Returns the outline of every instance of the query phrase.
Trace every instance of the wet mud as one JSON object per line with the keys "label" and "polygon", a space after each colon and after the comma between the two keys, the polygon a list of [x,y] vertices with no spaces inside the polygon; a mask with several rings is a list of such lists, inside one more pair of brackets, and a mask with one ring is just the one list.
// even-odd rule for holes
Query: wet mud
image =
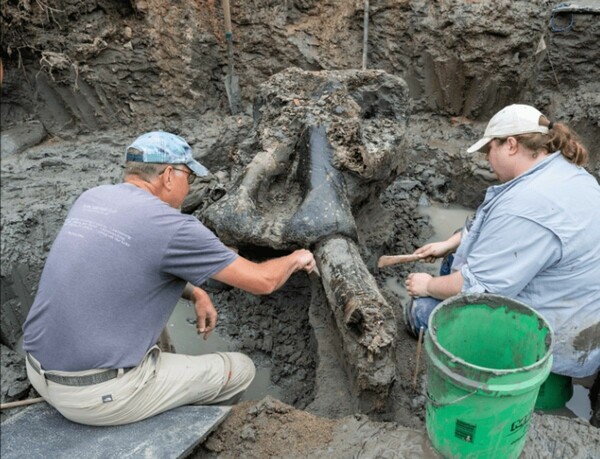
{"label": "wet mud", "polygon": [[[353,106],[323,101],[321,108],[334,111],[337,106],[364,114],[364,125],[339,132],[331,145],[366,144],[366,150],[347,149],[346,161],[333,164],[345,172],[350,192],[368,184],[349,205],[357,252],[392,313],[388,320],[396,331],[387,371],[392,373],[385,403],[367,417],[355,398],[355,372],[348,364],[343,336],[322,281],[297,273],[280,292],[260,298],[233,289],[210,292],[220,315],[218,330],[236,349],[271,367],[272,382],[281,388],[281,400],[244,401],[194,456],[199,457],[436,457],[427,440],[424,424],[425,389],[424,364],[413,387],[417,343],[404,332],[400,311],[405,298],[398,286],[409,271],[432,269],[427,265],[400,265],[378,270],[376,260],[383,254],[411,253],[431,236],[433,229],[418,207],[432,202],[475,208],[495,178],[484,159],[465,154],[465,148],[479,137],[489,116],[509,102],[533,103],[555,120],[566,121],[580,133],[592,156],[588,169],[599,178],[600,90],[594,63],[599,61],[600,24],[595,14],[579,15],[569,33],[553,33],[548,26],[552,2],[399,1],[372,2],[368,66],[384,72],[380,78],[406,82],[407,100],[382,98],[374,105],[375,95],[364,90]],[[239,190],[247,167],[263,151],[301,129],[284,110],[303,102],[292,76],[301,72],[360,68],[363,2],[329,1],[243,2],[233,8],[234,43],[243,99],[243,113],[230,117],[222,79],[226,66],[219,2],[103,1],[63,1],[51,10],[42,2],[8,2],[2,12],[2,55],[2,153],[1,166],[2,402],[32,397],[19,356],[13,352],[22,322],[33,297],[48,250],[73,200],[88,187],[121,181],[123,150],[139,133],[157,128],[181,134],[193,146],[195,157],[210,169],[213,175],[195,183],[182,211],[204,217]],[[598,432],[584,420],[534,415],[523,457],[600,457]],[[396,145],[383,177],[363,161],[381,131],[374,106],[406,114],[402,142]],[[242,254],[258,261],[291,249],[291,245],[256,239],[238,245]],[[257,200],[266,219],[277,221],[274,211],[289,212],[285,186],[286,170],[278,187],[281,199]],[[224,237],[238,229],[217,225],[212,227]],[[581,343],[585,348],[599,331],[592,327]],[[278,121],[256,131],[262,119]],[[259,189],[257,196],[268,197],[268,189]],[[272,89],[285,86],[287,94]],[[263,96],[273,96],[268,106]]]}

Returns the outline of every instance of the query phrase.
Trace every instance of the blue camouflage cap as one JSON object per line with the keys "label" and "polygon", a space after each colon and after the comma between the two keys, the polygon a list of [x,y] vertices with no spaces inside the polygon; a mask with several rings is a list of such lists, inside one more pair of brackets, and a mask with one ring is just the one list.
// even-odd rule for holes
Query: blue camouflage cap
{"label": "blue camouflage cap", "polygon": [[167,132],[157,131],[141,134],[126,150],[126,160],[138,162],[166,164],[185,164],[196,176],[206,176],[210,173],[205,167],[195,160],[192,155],[192,150],[188,143],[181,137]]}

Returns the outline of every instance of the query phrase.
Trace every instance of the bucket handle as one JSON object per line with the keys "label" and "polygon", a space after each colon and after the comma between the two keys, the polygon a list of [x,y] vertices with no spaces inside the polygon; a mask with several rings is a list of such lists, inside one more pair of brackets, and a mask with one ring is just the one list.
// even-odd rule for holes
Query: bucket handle
{"label": "bucket handle", "polygon": [[430,397],[429,392],[426,392],[426,396],[429,401],[433,405],[436,407],[441,407],[455,404],[460,402],[468,398],[477,393],[477,389],[476,391],[471,392],[456,399],[450,402],[445,403],[441,403],[434,400]]}

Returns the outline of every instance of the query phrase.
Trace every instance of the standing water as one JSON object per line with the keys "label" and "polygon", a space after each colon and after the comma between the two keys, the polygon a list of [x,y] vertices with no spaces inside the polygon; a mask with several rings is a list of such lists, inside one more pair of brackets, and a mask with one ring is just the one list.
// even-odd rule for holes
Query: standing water
{"label": "standing water", "polygon": [[[474,214],[474,210],[458,206],[443,206],[439,204],[434,204],[430,206],[420,206],[418,212],[429,217],[429,223],[433,229],[433,234],[423,245],[428,243],[442,241],[450,237],[455,231],[463,226],[467,218]],[[397,294],[400,298],[402,302],[408,301],[409,297],[403,284],[404,280],[393,277],[389,277],[386,282],[386,287]],[[432,263],[426,263],[420,262],[414,263],[411,270],[421,272],[426,272],[433,275],[438,275],[441,264],[441,258]]]}
{"label": "standing water", "polygon": [[[197,334],[195,309],[192,304],[184,300],[179,300],[167,324],[171,337],[177,353],[192,355],[200,355],[217,352],[236,351],[233,343],[223,338],[218,334],[219,326],[211,333],[208,339],[204,340],[202,335]],[[281,400],[280,388],[271,383],[271,367],[257,367],[255,378],[240,400],[259,400],[268,395]]]}

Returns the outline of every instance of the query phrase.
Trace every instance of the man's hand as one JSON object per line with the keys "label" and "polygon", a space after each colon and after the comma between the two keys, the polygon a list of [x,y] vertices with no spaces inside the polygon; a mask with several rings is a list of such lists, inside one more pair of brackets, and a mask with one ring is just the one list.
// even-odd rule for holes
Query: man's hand
{"label": "man's hand", "polygon": [[405,285],[410,296],[415,297],[421,297],[432,296],[429,292],[428,287],[429,283],[434,277],[426,273],[412,273],[408,275]]}
{"label": "man's hand", "polygon": [[194,302],[197,319],[197,330],[198,334],[203,334],[203,339],[207,340],[211,332],[215,329],[217,321],[218,314],[209,295],[203,290],[198,287],[194,287],[192,293],[192,301]]}
{"label": "man's hand", "polygon": [[259,263],[255,263],[241,256],[236,259],[226,267],[214,275],[213,278],[219,281],[257,295],[261,295],[270,294],[279,289],[289,278],[293,273],[303,270],[309,273],[316,271],[316,262],[313,255],[309,250],[303,249],[299,249],[288,255],[267,260]]}
{"label": "man's hand", "polygon": [[299,270],[303,270],[309,273],[313,272],[316,267],[316,261],[313,255],[309,250],[304,249],[300,249],[293,252],[294,255],[297,256],[298,266],[299,264]]}

